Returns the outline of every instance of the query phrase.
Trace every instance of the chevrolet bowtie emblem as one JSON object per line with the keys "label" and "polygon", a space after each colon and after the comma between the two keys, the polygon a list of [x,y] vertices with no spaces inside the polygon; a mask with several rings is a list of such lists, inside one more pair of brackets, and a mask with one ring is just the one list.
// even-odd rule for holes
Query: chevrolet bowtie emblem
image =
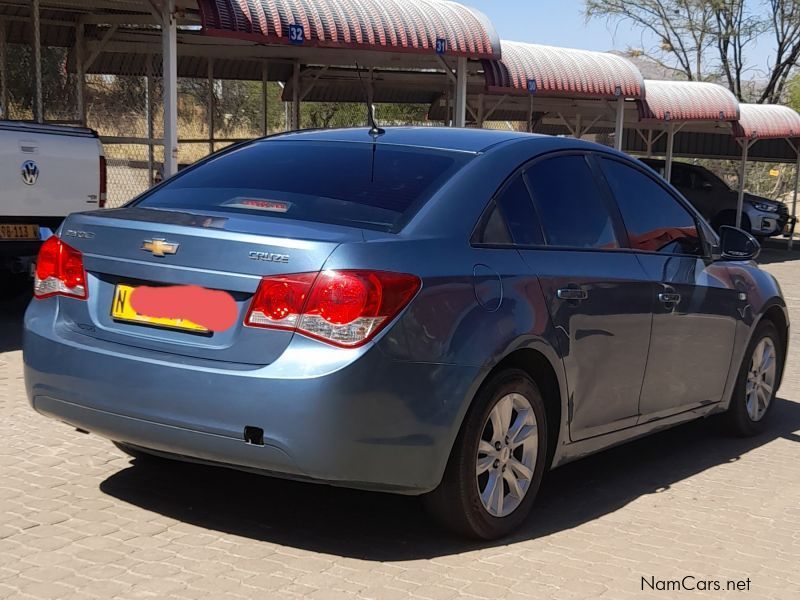
{"label": "chevrolet bowtie emblem", "polygon": [[150,252],[155,256],[162,257],[168,254],[173,255],[177,253],[179,247],[178,243],[167,242],[162,238],[152,238],[154,239],[144,241],[141,247],[142,250]]}

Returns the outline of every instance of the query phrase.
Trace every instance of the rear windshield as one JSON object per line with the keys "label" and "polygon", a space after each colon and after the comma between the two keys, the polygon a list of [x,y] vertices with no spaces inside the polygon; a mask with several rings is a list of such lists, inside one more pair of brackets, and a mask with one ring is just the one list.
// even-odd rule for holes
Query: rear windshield
{"label": "rear windshield", "polygon": [[136,202],[139,207],[211,210],[225,212],[239,212],[291,219],[329,223],[389,231],[398,230],[459,169],[472,157],[468,154],[437,150],[367,143],[310,142],[272,140],[251,144],[223,154],[180,175]]}

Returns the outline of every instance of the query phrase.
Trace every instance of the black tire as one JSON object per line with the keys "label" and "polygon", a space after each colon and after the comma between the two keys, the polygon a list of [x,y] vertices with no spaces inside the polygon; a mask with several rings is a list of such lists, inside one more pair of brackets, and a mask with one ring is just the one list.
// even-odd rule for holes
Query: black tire
{"label": "black tire", "polygon": [[[543,398],[536,384],[523,370],[509,369],[496,374],[482,386],[466,416],[451,453],[442,482],[437,489],[425,496],[425,503],[435,518],[448,529],[461,536],[476,539],[489,540],[504,536],[517,529],[529,514],[533,505],[545,471],[548,449],[546,412]],[[538,435],[537,454],[529,486],[517,508],[506,517],[496,517],[490,514],[481,501],[476,476],[476,462],[478,455],[478,447],[490,414],[499,401],[510,393],[520,394],[529,402],[535,416]],[[506,483],[500,480],[505,489]]]}
{"label": "black tire", "polygon": [[[784,350],[778,330],[771,321],[765,320],[758,324],[748,345],[738,374],[730,405],[725,417],[726,428],[730,434],[740,437],[748,437],[757,435],[763,432],[768,425],[768,419],[773,407],[777,390],[777,384],[781,379],[784,360]],[[746,392],[748,375],[750,371],[753,354],[756,348],[764,338],[769,338],[775,347],[776,375],[772,393],[763,416],[758,420],[754,420],[748,412]]]}
{"label": "black tire", "polygon": [[151,454],[138,448],[116,441],[111,442],[120,450],[129,456],[141,462],[150,462],[167,460],[157,455]]}

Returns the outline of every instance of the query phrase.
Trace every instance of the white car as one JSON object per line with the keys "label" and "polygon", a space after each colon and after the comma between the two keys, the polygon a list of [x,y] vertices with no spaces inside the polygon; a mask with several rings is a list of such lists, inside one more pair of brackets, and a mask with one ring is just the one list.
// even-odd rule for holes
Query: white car
{"label": "white car", "polygon": [[12,121],[0,121],[0,251],[0,296],[14,294],[27,283],[32,264],[40,246],[58,227],[68,214],[103,207],[106,199],[106,166],[102,145],[96,132],[85,128],[49,125]]}

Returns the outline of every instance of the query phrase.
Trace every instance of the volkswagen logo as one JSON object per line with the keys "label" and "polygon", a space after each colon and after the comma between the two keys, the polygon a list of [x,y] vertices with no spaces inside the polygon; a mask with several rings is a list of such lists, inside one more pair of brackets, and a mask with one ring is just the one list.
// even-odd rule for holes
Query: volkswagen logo
{"label": "volkswagen logo", "polygon": [[35,161],[30,160],[23,163],[21,167],[21,176],[24,183],[30,186],[34,185],[37,181],[39,174],[39,168]]}

